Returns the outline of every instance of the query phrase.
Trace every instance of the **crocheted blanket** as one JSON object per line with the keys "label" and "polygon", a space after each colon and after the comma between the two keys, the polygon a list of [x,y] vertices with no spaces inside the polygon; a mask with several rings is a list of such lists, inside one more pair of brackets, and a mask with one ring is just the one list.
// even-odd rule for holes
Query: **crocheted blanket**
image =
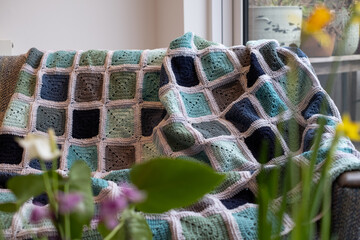
{"label": "crocheted blanket", "polygon": [[[203,39],[190,32],[170,43],[169,49],[107,51],[101,50],[79,51],[40,51],[33,48],[28,52],[26,61],[19,73],[16,89],[9,104],[0,129],[0,202],[7,201],[13,197],[5,187],[6,181],[14,175],[40,172],[39,159],[29,159],[26,153],[14,142],[14,136],[23,136],[30,132],[45,134],[48,128],[54,128],[63,153],[59,163],[59,173],[66,174],[76,159],[84,160],[93,172],[93,184],[94,200],[97,205],[115,189],[117,182],[129,181],[129,169],[133,164],[160,155],[175,156],[190,156],[226,174],[226,180],[197,203],[187,208],[172,210],[163,214],[147,214],[146,218],[156,239],[256,239],[257,207],[254,200],[257,190],[255,178],[260,169],[259,156],[262,139],[268,142],[267,166],[284,165],[288,156],[293,155],[297,164],[309,161],[313,138],[320,118],[326,118],[327,122],[317,160],[318,169],[320,169],[334,134],[334,126],[340,119],[340,115],[334,103],[320,85],[307,57],[300,50],[280,47],[276,41],[249,42],[246,46],[226,47]],[[6,237],[25,239],[31,237],[33,233],[52,233],[51,223],[46,221],[35,225],[26,223],[34,202],[42,199],[32,199],[16,214],[0,213]],[[360,169],[359,154],[348,139],[341,139],[330,173],[333,179],[346,170]],[[286,216],[283,226],[283,235],[291,230],[292,221]],[[85,233],[84,239],[95,239],[100,237],[96,230],[90,230]],[[292,81],[287,74],[292,66],[296,71],[296,81]],[[320,114],[320,102],[326,102],[326,114]],[[276,141],[281,147],[281,151],[275,151]],[[295,135],[289,126],[297,126]]]}

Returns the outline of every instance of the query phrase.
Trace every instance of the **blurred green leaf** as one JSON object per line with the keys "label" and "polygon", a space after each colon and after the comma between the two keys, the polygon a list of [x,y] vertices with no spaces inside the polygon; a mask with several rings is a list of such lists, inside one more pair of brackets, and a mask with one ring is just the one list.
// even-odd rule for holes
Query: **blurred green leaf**
{"label": "blurred green leaf", "polygon": [[130,209],[125,209],[121,216],[121,219],[124,223],[120,229],[119,234],[120,238],[117,239],[120,239],[127,240],[131,239],[138,240],[147,240],[152,239],[152,233],[143,215]]}
{"label": "blurred green leaf", "polygon": [[147,198],[144,202],[137,204],[137,208],[144,212],[155,213],[159,213],[167,211],[173,208],[185,207],[195,202],[213,189],[224,180],[224,175],[217,173],[210,167],[197,161],[181,159],[164,158],[157,158],[134,166],[130,173],[131,182],[139,188],[147,193]]}
{"label": "blurred green leaf", "polygon": [[13,213],[11,212],[16,212],[18,209],[17,204],[13,202],[4,202],[6,203],[1,203],[0,206],[0,211],[4,212]]}
{"label": "blurred green leaf", "polygon": [[83,231],[83,225],[90,225],[90,222],[94,214],[94,205],[91,184],[91,171],[85,162],[81,161],[75,161],[70,170],[68,182],[69,186],[69,192],[74,192],[79,193],[83,195],[83,199],[82,206],[80,206],[78,210],[70,214],[71,230],[71,234],[72,238],[81,238]]}

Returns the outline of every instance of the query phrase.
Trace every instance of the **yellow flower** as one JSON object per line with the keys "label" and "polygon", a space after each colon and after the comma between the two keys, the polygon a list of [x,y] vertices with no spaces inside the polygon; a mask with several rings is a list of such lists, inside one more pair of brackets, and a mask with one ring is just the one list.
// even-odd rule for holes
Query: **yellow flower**
{"label": "yellow flower", "polygon": [[356,141],[360,141],[360,123],[354,122],[352,122],[349,115],[348,114],[344,114],[342,118],[342,123],[339,123],[336,128],[336,132],[349,137],[351,140]]}
{"label": "yellow flower", "polygon": [[38,158],[45,161],[50,161],[60,156],[60,152],[56,145],[55,138],[55,134],[54,132],[51,128],[49,131],[49,137],[30,133],[23,139],[19,139],[17,140],[20,146],[27,150],[30,159]]}
{"label": "yellow flower", "polygon": [[354,5],[352,14],[350,22],[351,21],[353,23],[359,23],[360,21],[360,2],[356,2]]}
{"label": "yellow flower", "polygon": [[309,17],[304,23],[303,28],[304,31],[309,34],[313,33],[317,33],[323,30],[324,27],[330,23],[333,18],[333,16],[330,11],[329,9],[322,5],[316,7]]}

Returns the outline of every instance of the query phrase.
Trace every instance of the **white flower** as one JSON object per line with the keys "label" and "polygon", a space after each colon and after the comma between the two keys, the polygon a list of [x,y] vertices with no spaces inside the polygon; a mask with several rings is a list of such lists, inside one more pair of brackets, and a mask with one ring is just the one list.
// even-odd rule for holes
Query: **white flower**
{"label": "white flower", "polygon": [[27,150],[28,155],[29,153],[29,158],[32,159],[37,158],[46,161],[50,161],[60,156],[60,152],[58,148],[57,147],[55,140],[55,135],[53,130],[49,130],[49,136],[44,136],[31,133],[30,133],[23,139],[19,139],[17,140],[20,146]]}

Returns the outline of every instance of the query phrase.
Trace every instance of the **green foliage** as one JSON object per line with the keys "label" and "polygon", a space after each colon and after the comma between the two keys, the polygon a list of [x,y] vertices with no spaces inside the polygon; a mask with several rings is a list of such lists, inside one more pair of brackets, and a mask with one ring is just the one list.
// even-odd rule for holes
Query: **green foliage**
{"label": "green foliage", "polygon": [[222,182],[225,176],[216,172],[208,166],[192,160],[164,158],[157,158],[134,166],[130,173],[131,182],[139,188],[147,193],[147,199],[143,202],[136,205],[138,209],[144,212],[155,213],[159,213],[167,211],[174,208],[184,207],[193,203],[207,193],[214,189],[219,184]]}

